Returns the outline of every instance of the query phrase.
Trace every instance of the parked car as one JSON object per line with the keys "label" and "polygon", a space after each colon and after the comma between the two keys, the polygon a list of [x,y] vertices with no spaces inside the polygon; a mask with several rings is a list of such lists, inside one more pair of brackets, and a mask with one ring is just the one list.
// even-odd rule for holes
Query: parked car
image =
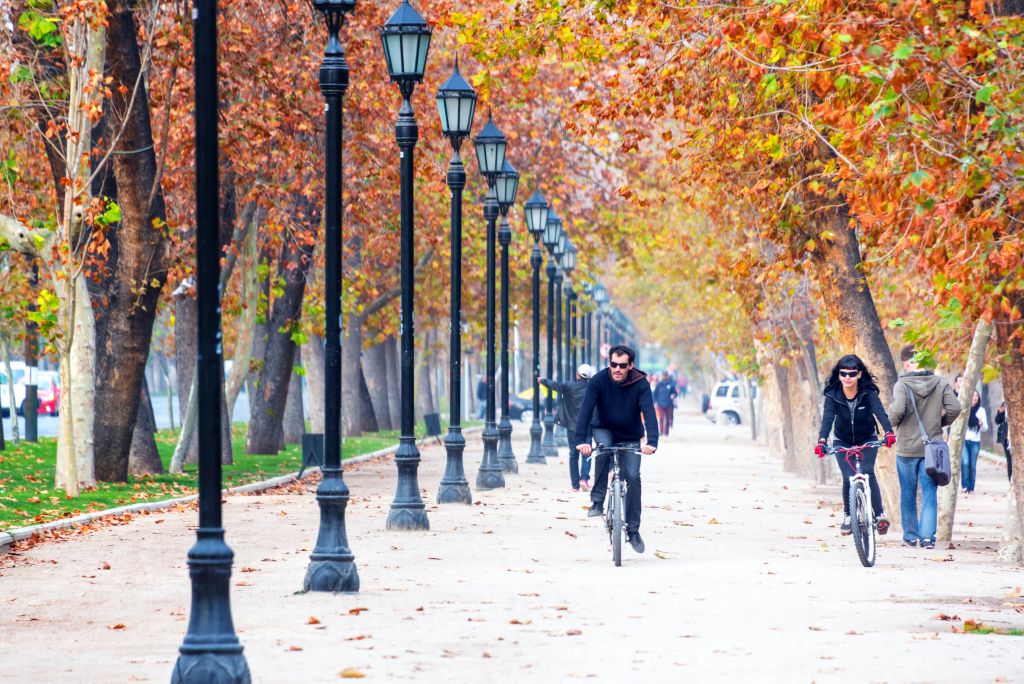
{"label": "parked car", "polygon": [[[509,397],[509,415],[511,419],[515,419],[532,424],[533,416],[533,391],[531,387]],[[542,409],[546,396],[546,390],[542,387],[540,393]],[[550,391],[554,402],[557,402],[558,393],[554,391]]]}
{"label": "parked car", "polygon": [[[712,391],[705,414],[708,419],[715,423],[727,425],[738,425],[747,423],[749,419],[748,414],[749,409],[747,399],[741,395],[741,389],[740,382],[735,380],[717,382]],[[757,398],[757,385],[751,384],[752,397]]]}
{"label": "parked car", "polygon": [[[59,408],[61,392],[59,373],[54,371],[40,371],[37,383],[38,413],[55,416],[59,415]],[[24,416],[24,403],[20,405],[19,413]]]}
{"label": "parked car", "polygon": [[21,382],[26,371],[24,364],[19,362],[12,362],[11,368],[15,384],[13,402],[11,401],[9,382],[6,372],[6,365],[0,365],[0,415],[7,418],[10,414],[10,410],[12,405],[19,411],[25,396],[25,385]]}

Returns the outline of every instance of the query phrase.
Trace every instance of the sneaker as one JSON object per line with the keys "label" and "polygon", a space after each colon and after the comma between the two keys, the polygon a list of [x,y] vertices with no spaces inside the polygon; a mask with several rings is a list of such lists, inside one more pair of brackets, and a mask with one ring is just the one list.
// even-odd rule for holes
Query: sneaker
{"label": "sneaker", "polygon": [[876,520],[877,530],[879,535],[886,535],[890,527],[890,523],[884,513],[877,516]]}
{"label": "sneaker", "polygon": [[935,549],[935,540],[928,539],[926,540],[921,540],[920,547],[924,549]]}
{"label": "sneaker", "polygon": [[579,492],[580,490],[581,489],[577,487],[570,490],[573,492]]}
{"label": "sneaker", "polygon": [[852,532],[852,526],[851,519],[849,515],[844,515],[842,523],[840,527],[840,531],[842,535],[850,535]]}
{"label": "sneaker", "polygon": [[917,547],[918,542],[915,540],[903,540],[903,546],[914,548]]}
{"label": "sneaker", "polygon": [[600,502],[593,502],[591,506],[588,510],[587,517],[599,517],[603,515],[603,510],[602,506]]}
{"label": "sneaker", "polygon": [[636,553],[641,554],[645,552],[645,545],[638,531],[631,533],[627,533],[627,541]]}
{"label": "sneaker", "polygon": [[589,480],[584,479],[580,481],[580,490],[586,492],[586,491],[590,491],[590,485]]}

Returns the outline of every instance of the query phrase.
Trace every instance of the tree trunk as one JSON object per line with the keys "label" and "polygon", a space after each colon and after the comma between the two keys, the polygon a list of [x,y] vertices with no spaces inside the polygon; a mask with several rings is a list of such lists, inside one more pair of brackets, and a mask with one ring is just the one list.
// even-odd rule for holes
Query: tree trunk
{"label": "tree trunk", "polygon": [[[305,432],[305,423],[303,407],[301,376],[293,370],[290,380],[285,410],[283,429],[285,444],[300,444],[302,436]],[[299,366],[301,361],[300,356],[300,351],[297,347],[295,351],[295,366]]]}
{"label": "tree trunk", "polygon": [[[850,227],[850,217],[844,200],[839,208],[818,208],[824,217],[819,228],[832,231],[834,240],[823,239],[812,255],[821,274],[819,280],[823,300],[830,319],[835,323],[838,330],[837,346],[844,354],[851,353],[859,355],[871,371],[878,384],[883,405],[890,405],[892,389],[897,379],[896,367],[883,330],[864,271],[855,230]],[[882,493],[885,510],[892,512],[899,511],[899,493],[894,450],[882,448],[879,452],[875,470]],[[899,516],[892,515],[892,525],[899,531]]]}
{"label": "tree trunk", "polygon": [[225,393],[228,415],[233,416],[238,396],[245,381],[249,374],[249,368],[253,350],[253,342],[256,329],[256,313],[258,305],[257,232],[260,212],[255,209],[242,246],[241,292],[243,311],[234,353],[232,369],[225,383]]}
{"label": "tree trunk", "polygon": [[7,387],[0,391],[7,391],[9,399],[9,410],[11,418],[12,430],[12,442],[16,445],[20,443],[16,400],[15,397],[15,382],[11,365],[11,356],[9,343],[6,337],[0,337],[0,347],[2,347],[6,378],[7,378]]}
{"label": "tree trunk", "polygon": [[342,375],[341,379],[342,395],[342,430],[344,437],[356,437],[362,435],[363,415],[363,407],[360,387],[362,332],[363,318],[349,313],[342,343]]}
{"label": "tree trunk", "polygon": [[[266,332],[266,356],[250,399],[251,417],[247,438],[247,454],[276,454],[283,439],[283,420],[290,379],[293,369],[296,345],[292,336],[292,329],[300,319],[307,274],[312,258],[312,249],[305,240],[300,241],[300,236],[295,235],[286,239],[277,271],[280,293],[274,300]],[[311,219],[307,225],[317,225]]]}
{"label": "tree trunk", "polygon": [[425,414],[436,413],[432,384],[434,352],[431,348],[431,342],[434,331],[428,331],[424,336],[425,343],[416,361],[416,384],[415,388],[416,396],[416,418],[421,419]]}
{"label": "tree trunk", "polygon": [[[1002,357],[1002,371],[1004,395],[1007,403],[1006,417],[1009,424],[1010,445],[1015,449],[1016,455],[1010,486],[1010,497],[1014,505],[1009,511],[1005,534],[1000,550],[1001,559],[1024,564],[1024,541],[1021,536],[1024,525],[1024,466],[1020,454],[1024,453],[1024,381],[1024,353],[1021,348],[1020,332],[1022,327],[1020,320],[1014,321],[1001,317],[996,319],[998,349]],[[1018,298],[1014,304],[1018,307],[1024,307],[1024,298]],[[1017,339],[1010,339],[1014,332],[1018,333]]]}
{"label": "tree trunk", "polygon": [[96,334],[97,354],[95,429],[96,476],[105,481],[126,481],[138,405],[123,398],[139,396],[159,298],[167,270],[167,242],[164,231],[153,229],[166,221],[163,193],[160,187],[150,119],[149,96],[145,87],[136,89],[142,66],[132,2],[112,0],[107,35],[107,58],[112,94],[105,112],[111,123],[108,130],[120,130],[112,165],[122,219],[119,225],[107,232],[111,247],[106,276],[100,280]]}
{"label": "tree trunk", "polygon": [[[948,438],[951,464],[951,480],[948,486],[939,488],[939,510],[936,535],[937,541],[951,541],[955,519],[958,485],[960,480],[961,460],[968,420],[973,397],[973,391],[962,391],[959,396],[961,412],[951,427]],[[962,384],[962,388],[972,388],[976,386],[981,377],[987,347],[992,327],[990,323],[983,319],[978,321],[966,363]]]}
{"label": "tree trunk", "polygon": [[781,420],[783,451],[783,469],[787,472],[793,472],[797,470],[796,461],[795,439],[792,407],[790,402],[789,375],[788,368],[780,364],[772,364],[772,370],[776,385],[779,403],[781,410]]}
{"label": "tree trunk", "polygon": [[389,410],[392,424],[397,429],[401,427],[401,407],[398,362],[398,343],[396,338],[393,334],[385,341],[387,372],[387,378]]}
{"label": "tree trunk", "polygon": [[[97,355],[95,318],[88,291],[85,274],[79,274],[75,283],[76,294],[73,301],[74,331],[70,353],[70,397],[74,405],[74,411],[69,415],[73,428],[73,448],[79,486],[91,487],[96,483],[100,442],[97,438],[95,417],[98,413],[98,384],[94,383]],[[121,401],[128,406],[135,406],[133,401]],[[133,433],[136,415],[130,420]]]}
{"label": "tree trunk", "polygon": [[311,433],[324,434],[325,388],[325,353],[323,339],[311,333],[306,344],[302,344],[301,351],[303,363],[306,373],[308,406],[306,407],[309,420]]}
{"label": "tree trunk", "polygon": [[[194,280],[190,277],[174,291],[175,321],[174,329],[175,345],[175,365],[177,373],[177,387],[179,402],[179,413],[183,427],[192,399],[191,389],[196,367],[197,334],[197,304],[194,294]],[[198,464],[198,441],[189,435],[187,448],[184,453],[183,463]]]}
{"label": "tree trunk", "polygon": [[388,397],[387,372],[387,354],[386,341],[371,346],[363,353],[363,368],[372,408],[379,430],[387,430],[396,429],[397,426],[392,425]]}
{"label": "tree trunk", "polygon": [[362,406],[362,423],[361,427],[364,432],[379,432],[379,426],[375,414],[366,380],[364,370],[360,368],[359,378],[360,390],[360,402]]}
{"label": "tree trunk", "polygon": [[165,470],[159,455],[154,437],[155,427],[148,384],[144,377],[140,393],[138,408],[138,413],[129,460],[129,473],[133,476],[153,474],[163,474]]}

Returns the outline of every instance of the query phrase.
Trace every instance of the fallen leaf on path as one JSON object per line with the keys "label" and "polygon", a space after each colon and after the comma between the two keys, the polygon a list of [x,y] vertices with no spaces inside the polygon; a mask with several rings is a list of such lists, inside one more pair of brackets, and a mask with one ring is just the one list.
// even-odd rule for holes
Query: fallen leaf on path
{"label": "fallen leaf on path", "polygon": [[673,521],[673,523],[677,525],[689,527],[693,527],[694,525],[693,524],[681,521]]}
{"label": "fallen leaf on path", "polygon": [[115,624],[111,624],[107,625],[107,628],[113,630],[121,630],[125,629],[125,624],[121,623],[117,623]]}
{"label": "fallen leaf on path", "polygon": [[483,652],[481,657],[486,658],[492,658],[491,654],[485,651],[486,652]]}
{"label": "fallen leaf on path", "polygon": [[304,650],[303,649],[302,647],[295,645],[291,645],[287,650],[291,652],[300,651]]}
{"label": "fallen leaf on path", "polygon": [[958,621],[961,619],[956,615],[948,615],[941,612],[934,616],[934,619],[945,621]]}
{"label": "fallen leaf on path", "polygon": [[1009,594],[1007,594],[1006,598],[1016,598],[1022,596],[1022,590],[1020,586],[1016,586]]}
{"label": "fallen leaf on path", "polygon": [[565,535],[575,539],[577,536],[576,534],[570,531],[565,531]]}
{"label": "fallen leaf on path", "polygon": [[318,624],[322,624],[320,620],[314,616],[310,616],[308,619],[306,624],[316,625]]}
{"label": "fallen leaf on path", "polygon": [[364,640],[372,637],[367,634],[356,635],[351,637],[347,637],[343,640],[353,641]]}
{"label": "fallen leaf on path", "polygon": [[259,571],[258,569],[246,566],[243,566],[240,570],[240,572],[245,573],[249,573]]}
{"label": "fallen leaf on path", "polygon": [[364,678],[365,674],[361,671],[355,668],[350,667],[342,670],[338,675],[339,678]]}
{"label": "fallen leaf on path", "polygon": [[101,566],[100,569],[105,570],[110,570],[111,568],[111,564],[110,566],[109,562],[104,561]]}
{"label": "fallen leaf on path", "polygon": [[817,631],[821,632],[825,631],[825,629],[821,627],[814,626],[810,626],[807,628],[811,631]]}
{"label": "fallen leaf on path", "polygon": [[714,525],[721,524],[717,519],[717,518],[712,517],[708,522],[709,525]]}
{"label": "fallen leaf on path", "polygon": [[362,612],[368,610],[368,608],[362,607],[355,607],[350,609],[348,612],[351,615],[358,615]]}
{"label": "fallen leaf on path", "polygon": [[571,630],[567,630],[566,635],[571,636],[577,636],[582,635],[582,631],[578,629],[569,629]]}
{"label": "fallen leaf on path", "polygon": [[663,553],[664,552],[658,551],[656,549],[655,554],[654,554],[656,558],[663,559],[668,559],[668,556]]}
{"label": "fallen leaf on path", "polygon": [[533,621],[529,620],[522,621],[516,618],[510,620],[510,624],[519,625],[527,625],[533,623],[531,622]]}

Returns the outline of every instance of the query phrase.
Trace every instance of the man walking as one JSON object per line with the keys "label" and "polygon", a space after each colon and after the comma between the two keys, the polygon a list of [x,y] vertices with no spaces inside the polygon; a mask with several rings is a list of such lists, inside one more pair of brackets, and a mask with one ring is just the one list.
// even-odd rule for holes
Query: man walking
{"label": "man walking", "polygon": [[1012,451],[1009,439],[1009,425],[1006,413],[1006,403],[1004,399],[1000,404],[997,410],[994,420],[997,427],[997,434],[996,441],[1002,446],[1006,459],[1008,479],[1012,481]]}
{"label": "man walking", "polygon": [[[901,515],[904,545],[934,549],[937,518],[936,484],[926,472],[924,462],[924,444],[921,433],[922,423],[929,440],[941,440],[943,427],[952,424],[960,412],[960,404],[949,382],[930,371],[920,370],[913,345],[906,345],[900,353],[903,369],[893,390],[892,402],[888,414],[896,433],[897,467],[901,493]],[[922,509],[918,518],[917,495],[919,484],[922,497]]]}
{"label": "man walking", "polygon": [[[659,436],[651,389],[645,373],[634,367],[635,352],[622,344],[610,348],[609,367],[595,374],[588,385],[577,419],[576,435],[584,435],[590,423],[592,412],[596,411],[595,421],[600,427],[593,430],[598,445],[628,447],[649,455],[656,451]],[[636,553],[644,553],[645,546],[639,532],[642,508],[640,470],[641,458],[639,453],[622,452],[619,461],[622,475],[628,485],[625,506],[627,539]],[[595,465],[595,479],[591,494],[592,505],[588,512],[588,517],[601,516],[608,483],[609,459],[607,455],[598,454]],[[577,445],[580,454],[587,456],[592,452],[590,440]],[[640,443],[646,431],[647,443],[642,448]]]}
{"label": "man walking", "polygon": [[660,375],[660,379],[653,391],[653,396],[658,422],[659,436],[668,436],[673,420],[674,402],[678,395],[675,384],[670,378],[666,371]]}
{"label": "man walking", "polygon": [[540,384],[558,393],[558,410],[555,417],[556,423],[566,429],[570,453],[569,464],[571,484],[573,492],[590,490],[590,458],[585,456],[581,467],[577,444],[589,440],[589,428],[586,434],[575,434],[579,409],[584,397],[589,381],[595,370],[588,364],[584,363],[578,367],[575,381],[563,383],[543,378],[537,378]]}

